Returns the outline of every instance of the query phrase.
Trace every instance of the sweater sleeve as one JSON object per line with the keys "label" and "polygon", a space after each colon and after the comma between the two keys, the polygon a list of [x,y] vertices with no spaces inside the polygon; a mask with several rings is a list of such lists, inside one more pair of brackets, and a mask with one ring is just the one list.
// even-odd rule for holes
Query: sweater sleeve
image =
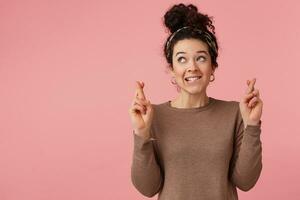
{"label": "sweater sleeve", "polygon": [[147,139],[144,139],[133,132],[134,143],[133,158],[131,168],[131,180],[133,184],[138,191],[145,196],[149,197],[153,197],[160,189],[162,185],[163,180],[161,170],[156,157],[155,150],[152,143],[155,139],[151,137]]}
{"label": "sweater sleeve", "polygon": [[237,123],[235,133],[234,147],[233,154],[230,165],[230,179],[234,185],[236,185],[239,189],[243,191],[247,191],[251,189],[255,185],[259,178],[260,174],[262,170],[262,144],[260,139],[261,129],[261,125],[262,121],[260,120],[258,125],[248,125],[244,128],[243,120],[239,110]]}

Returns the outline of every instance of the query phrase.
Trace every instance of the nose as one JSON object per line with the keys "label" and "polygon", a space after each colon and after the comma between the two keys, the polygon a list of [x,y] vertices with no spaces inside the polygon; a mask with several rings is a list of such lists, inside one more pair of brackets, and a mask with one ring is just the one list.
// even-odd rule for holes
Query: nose
{"label": "nose", "polygon": [[188,71],[193,71],[198,70],[198,66],[196,65],[195,61],[192,60],[190,64],[189,65]]}

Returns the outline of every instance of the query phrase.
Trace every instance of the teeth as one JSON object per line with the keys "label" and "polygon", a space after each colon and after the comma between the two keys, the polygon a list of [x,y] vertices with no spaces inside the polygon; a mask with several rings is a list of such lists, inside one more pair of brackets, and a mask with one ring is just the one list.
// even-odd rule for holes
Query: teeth
{"label": "teeth", "polygon": [[201,78],[199,77],[189,77],[185,79],[188,81],[193,81]]}

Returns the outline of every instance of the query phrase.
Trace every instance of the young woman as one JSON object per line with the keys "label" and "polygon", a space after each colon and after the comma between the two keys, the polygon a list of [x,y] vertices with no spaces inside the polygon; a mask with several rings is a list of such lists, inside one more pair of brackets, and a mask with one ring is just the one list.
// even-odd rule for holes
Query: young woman
{"label": "young woman", "polygon": [[132,104],[129,110],[133,128],[134,145],[133,158],[131,168],[131,180],[136,189],[145,196],[151,197],[158,193],[158,200],[238,200],[237,188],[243,191],[247,191],[253,188],[259,178],[262,168],[262,145],[260,140],[262,107],[263,103],[260,97],[258,89],[254,88],[256,79],[247,80],[247,88],[240,101],[227,101],[207,96],[207,88],[210,82],[215,79],[214,74],[217,67],[218,45],[211,19],[206,15],[200,13],[194,5],[177,4],[170,8],[164,16],[164,23],[171,33],[164,46],[164,51],[173,79],[173,83],[177,86],[179,94],[176,99],[157,104],[151,104],[145,95],[143,89],[145,83],[137,81],[137,86]]}

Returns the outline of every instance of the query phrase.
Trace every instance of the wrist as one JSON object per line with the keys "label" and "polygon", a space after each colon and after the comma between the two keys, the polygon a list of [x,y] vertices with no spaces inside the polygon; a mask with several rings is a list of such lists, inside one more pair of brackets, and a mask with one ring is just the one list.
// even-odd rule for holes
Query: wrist
{"label": "wrist", "polygon": [[144,139],[149,139],[150,137],[150,132],[148,131],[143,132],[145,131],[141,132],[139,132],[135,130],[133,130],[134,134],[136,134],[138,136],[143,138]]}
{"label": "wrist", "polygon": [[260,124],[260,120],[258,121],[249,121],[248,120],[247,125],[259,125]]}
{"label": "wrist", "polygon": [[252,121],[250,120],[245,123],[244,124],[244,128],[245,130],[247,126],[260,126],[261,124],[261,120],[257,121]]}

